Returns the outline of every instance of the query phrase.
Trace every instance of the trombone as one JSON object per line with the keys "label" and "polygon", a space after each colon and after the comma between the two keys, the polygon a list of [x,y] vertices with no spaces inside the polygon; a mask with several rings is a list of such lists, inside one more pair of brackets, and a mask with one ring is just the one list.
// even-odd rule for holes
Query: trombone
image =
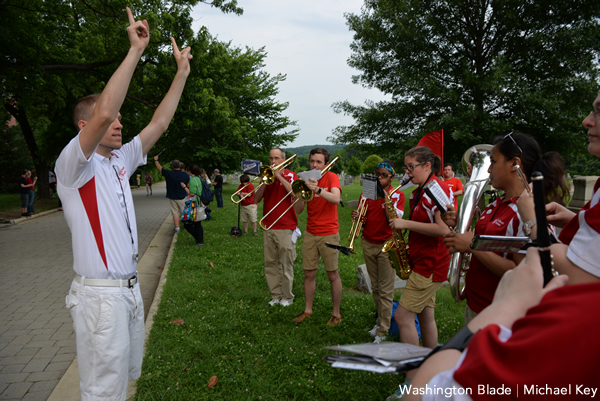
{"label": "trombone", "polygon": [[[301,179],[297,179],[292,184],[292,189],[266,214],[263,217],[259,222],[262,229],[266,231],[270,230],[300,199],[305,202],[310,202],[314,197],[314,192],[308,188],[305,181]],[[292,192],[296,198],[292,203],[272,224],[267,227],[263,224],[264,221]],[[321,172],[321,178],[336,164],[340,157],[335,157]]]}
{"label": "trombone", "polygon": [[[236,204],[240,203],[246,198],[251,195],[251,191],[243,196],[239,195],[244,189],[257,179],[261,179],[261,183],[255,188],[255,191],[259,189],[262,185],[269,185],[275,182],[275,171],[277,171],[285,168],[289,165],[293,163],[297,156],[295,153],[294,155],[284,161],[278,165],[273,167],[269,166],[261,166],[259,175],[254,178],[249,182],[241,188],[231,195],[231,201]],[[240,199],[234,199],[235,196],[240,196]]]}

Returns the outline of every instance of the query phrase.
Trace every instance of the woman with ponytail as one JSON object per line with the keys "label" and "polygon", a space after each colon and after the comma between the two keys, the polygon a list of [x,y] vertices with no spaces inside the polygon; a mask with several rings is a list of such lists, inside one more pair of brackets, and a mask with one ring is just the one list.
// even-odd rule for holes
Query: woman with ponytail
{"label": "woman with ponytail", "polygon": [[[452,232],[446,236],[444,242],[450,253],[459,252],[471,252],[473,256],[465,279],[467,304],[465,312],[465,325],[491,303],[500,279],[505,272],[514,268],[524,257],[526,252],[512,253],[487,252],[472,250],[470,246],[474,235],[525,236],[524,223],[530,228],[532,222],[521,219],[518,212],[517,201],[525,188],[518,175],[516,167],[518,164],[529,182],[534,171],[542,171],[547,200],[563,203],[568,192],[564,178],[565,171],[563,158],[557,152],[548,152],[542,156],[538,143],[531,136],[520,133],[512,133],[495,139],[491,155],[491,163],[489,170],[491,185],[495,188],[504,191],[503,195],[488,205],[481,214],[474,231],[462,234]],[[443,219],[451,227],[456,226],[456,213],[452,207]]]}
{"label": "woman with ponytail", "polygon": [[[424,192],[424,185],[435,179],[452,203],[454,198],[448,186],[437,178],[436,174],[441,171],[441,159],[427,147],[415,147],[406,152],[404,160],[404,171],[410,176],[413,183],[419,187],[411,193],[409,219],[396,218],[390,221],[390,228],[397,230],[409,229],[409,257],[412,269],[394,316],[400,332],[401,341],[408,344],[419,345],[419,339],[415,324],[415,315],[419,320],[423,347],[436,348],[438,341],[438,332],[434,317],[434,312],[436,293],[446,279],[450,257],[443,244],[443,238],[449,231],[432,199]],[[408,386],[415,371],[408,371],[404,386]],[[399,396],[402,389],[398,389],[390,398]]]}

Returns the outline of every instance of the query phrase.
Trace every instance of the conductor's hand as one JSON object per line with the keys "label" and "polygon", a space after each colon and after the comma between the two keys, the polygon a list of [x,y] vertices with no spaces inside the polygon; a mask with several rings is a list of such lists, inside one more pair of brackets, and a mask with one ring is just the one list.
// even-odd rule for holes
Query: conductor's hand
{"label": "conductor's hand", "polygon": [[448,227],[452,228],[456,227],[457,223],[457,212],[453,205],[452,205],[448,204],[450,205],[446,205],[447,209],[447,213],[441,214],[441,217],[443,221]]}
{"label": "conductor's hand", "polygon": [[555,226],[563,228],[576,214],[572,212],[563,206],[555,202],[550,202],[552,203],[546,205],[546,209],[547,219],[548,223],[555,225]]}
{"label": "conductor's hand", "polygon": [[312,178],[309,179],[309,180],[305,182],[307,187],[312,191],[317,191],[318,189],[318,181]]}
{"label": "conductor's hand", "polygon": [[149,26],[147,20],[139,21],[135,21],[131,9],[128,7],[126,8],[130,25],[127,29],[128,35],[130,41],[131,47],[136,49],[142,51],[148,46],[150,34],[149,30]]}
{"label": "conductor's hand", "polygon": [[543,288],[543,272],[538,249],[534,247],[530,247],[527,252],[527,256],[517,267],[506,272],[501,279],[494,296],[492,304],[490,307],[503,316],[501,323],[507,328],[511,328],[514,321],[524,316],[531,307],[538,305],[544,295],[550,291],[563,286],[567,283],[568,278],[565,274],[555,277]]}
{"label": "conductor's hand", "polygon": [[173,51],[176,62],[178,69],[178,73],[183,73],[187,76],[190,72],[190,60],[192,59],[192,55],[190,54],[191,50],[189,46],[180,51],[176,43],[175,39],[171,36],[171,40],[173,47]]}
{"label": "conductor's hand", "polygon": [[468,232],[463,234],[451,232],[445,236],[443,241],[444,245],[448,248],[450,254],[457,252],[462,253],[467,252],[471,252],[472,250],[470,247],[474,234],[473,232]]}
{"label": "conductor's hand", "polygon": [[159,157],[160,156],[156,155],[154,157],[154,161],[158,161]]}

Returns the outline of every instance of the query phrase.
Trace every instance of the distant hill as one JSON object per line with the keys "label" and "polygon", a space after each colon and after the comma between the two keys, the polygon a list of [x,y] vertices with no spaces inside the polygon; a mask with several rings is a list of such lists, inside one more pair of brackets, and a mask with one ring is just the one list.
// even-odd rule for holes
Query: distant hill
{"label": "distant hill", "polygon": [[310,151],[314,148],[318,147],[322,147],[326,149],[330,154],[334,154],[336,150],[341,150],[347,145],[306,145],[308,146],[303,146],[292,148],[283,148],[287,151],[297,155],[298,156],[309,155]]}

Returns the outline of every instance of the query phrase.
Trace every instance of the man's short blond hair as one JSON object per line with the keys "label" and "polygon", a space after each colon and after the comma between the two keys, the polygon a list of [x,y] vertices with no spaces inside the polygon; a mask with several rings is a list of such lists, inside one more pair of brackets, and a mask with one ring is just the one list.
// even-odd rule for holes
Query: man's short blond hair
{"label": "man's short blond hair", "polygon": [[92,94],[79,99],[75,105],[73,111],[73,122],[78,131],[79,129],[78,122],[82,120],[89,121],[93,112],[95,106],[101,94]]}

